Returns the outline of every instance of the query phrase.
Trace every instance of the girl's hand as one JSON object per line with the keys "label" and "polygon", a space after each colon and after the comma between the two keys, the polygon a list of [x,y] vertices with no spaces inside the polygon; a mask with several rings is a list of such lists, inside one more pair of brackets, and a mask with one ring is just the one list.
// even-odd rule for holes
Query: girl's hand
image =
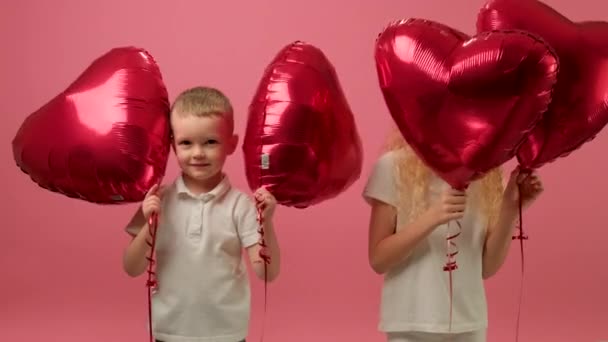
{"label": "girl's hand", "polygon": [[466,206],[467,197],[465,192],[456,190],[449,188],[443,192],[439,200],[428,209],[427,213],[436,226],[441,225],[453,220],[457,220],[463,217]]}
{"label": "girl's hand", "polygon": [[519,207],[520,195],[521,197],[522,208],[528,208],[540,195],[544,190],[543,184],[538,175],[535,171],[531,172],[522,172],[519,166],[513,170],[511,174],[503,195],[503,203],[510,207]]}

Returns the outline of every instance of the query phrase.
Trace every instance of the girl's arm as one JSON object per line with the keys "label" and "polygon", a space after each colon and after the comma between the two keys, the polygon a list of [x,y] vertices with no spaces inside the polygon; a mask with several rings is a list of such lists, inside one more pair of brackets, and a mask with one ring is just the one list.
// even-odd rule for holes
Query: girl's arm
{"label": "girl's arm", "polygon": [[518,210],[516,207],[502,204],[500,212],[496,224],[488,228],[483,254],[482,265],[482,275],[483,279],[487,279],[497,273],[500,268],[504,263],[506,259],[512,239],[513,231],[516,225]]}
{"label": "girl's arm", "polygon": [[543,185],[538,176],[535,172],[529,173],[522,173],[518,166],[511,174],[503,195],[502,203],[497,222],[488,228],[483,254],[482,277],[486,279],[496,274],[504,263],[506,259],[512,239],[513,232],[519,211],[520,195],[521,199],[522,210],[528,208],[538,197],[543,191]]}
{"label": "girl's arm", "polygon": [[422,215],[403,229],[396,232],[396,209],[390,205],[376,200],[372,200],[372,209],[369,230],[369,241],[368,252],[370,265],[375,272],[379,274],[383,274],[395,266],[406,260],[415,246],[422,240],[431,233],[436,226],[436,222],[426,213]]}
{"label": "girl's arm", "polygon": [[466,196],[464,192],[448,189],[442,195],[439,200],[412,222],[402,229],[396,231],[397,214],[394,206],[385,203],[371,198],[372,210],[369,231],[369,242],[368,251],[370,264],[375,273],[382,274],[406,260],[418,243],[425,238],[438,226],[453,220],[462,218],[466,205]]}

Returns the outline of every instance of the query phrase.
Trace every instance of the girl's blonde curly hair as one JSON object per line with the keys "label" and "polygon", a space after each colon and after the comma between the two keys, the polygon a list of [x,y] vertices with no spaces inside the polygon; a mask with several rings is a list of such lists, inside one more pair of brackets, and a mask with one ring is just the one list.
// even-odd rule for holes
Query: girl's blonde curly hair
{"label": "girl's blonde curly hair", "polygon": [[[396,152],[395,167],[395,179],[398,191],[399,212],[407,215],[409,221],[413,220],[429,207],[425,196],[433,173],[416,154],[407,143],[398,129],[394,127],[385,145],[385,151],[392,151]],[[477,186],[471,186],[468,201],[478,207],[487,219],[487,225],[494,224],[497,219],[504,189],[502,172],[500,168],[495,168],[480,179],[473,182]]]}

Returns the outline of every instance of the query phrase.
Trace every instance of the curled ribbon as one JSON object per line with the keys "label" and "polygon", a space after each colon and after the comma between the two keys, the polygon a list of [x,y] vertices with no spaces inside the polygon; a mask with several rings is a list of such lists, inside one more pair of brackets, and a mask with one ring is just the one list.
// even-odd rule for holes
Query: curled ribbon
{"label": "curled ribbon", "polygon": [[146,257],[149,262],[147,272],[148,276],[147,279],[146,284],[148,291],[147,295],[148,303],[148,313],[149,335],[149,341],[154,342],[152,322],[152,293],[156,290],[157,286],[156,274],[154,270],[155,264],[156,262],[154,256],[156,241],[158,222],[158,215],[154,212],[150,217],[148,222],[149,228],[149,233],[150,239],[146,239],[146,242],[151,248],[148,256]]}
{"label": "curled ribbon", "polygon": [[264,204],[260,205],[260,200],[256,199],[257,205],[257,220],[259,224],[258,232],[260,235],[260,239],[258,243],[261,247],[259,255],[262,260],[264,264],[264,314],[262,327],[262,331],[260,341],[263,341],[267,305],[268,265],[270,264],[271,258],[267,251],[267,247],[265,239],[264,225],[264,221],[263,216]]}
{"label": "curled ribbon", "polygon": [[453,241],[460,235],[462,230],[461,223],[458,221],[456,221],[457,227],[457,231],[453,234],[450,233],[451,222],[448,223],[447,230],[446,244],[447,250],[446,254],[447,258],[446,264],[444,265],[443,270],[449,273],[449,295],[450,299],[449,324],[449,331],[451,331],[452,322],[453,314],[453,271],[457,269],[458,267],[455,256],[459,253],[458,252],[457,244]]}
{"label": "curled ribbon", "polygon": [[522,274],[520,284],[520,288],[518,310],[516,328],[516,342],[519,341],[520,322],[521,316],[521,311],[523,299],[524,273],[524,240],[528,240],[528,235],[524,234],[523,227],[523,207],[522,209],[523,204],[521,196],[521,191],[522,189],[521,184],[518,184],[519,200],[519,207],[518,234],[512,237],[513,240],[520,240],[521,264],[521,270]]}

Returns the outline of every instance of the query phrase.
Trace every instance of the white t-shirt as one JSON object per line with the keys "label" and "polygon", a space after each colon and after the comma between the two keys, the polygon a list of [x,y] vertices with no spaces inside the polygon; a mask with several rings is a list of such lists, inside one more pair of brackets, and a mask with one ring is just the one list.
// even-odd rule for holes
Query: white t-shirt
{"label": "white t-shirt", "polygon": [[[444,333],[449,331],[450,304],[449,289],[449,273],[443,270],[446,260],[446,240],[448,224],[437,228],[416,246],[410,256],[401,264],[393,268],[385,276],[382,292],[379,330],[386,332],[411,331]],[[482,254],[486,231],[485,218],[469,204],[461,221],[462,233],[455,241],[459,251],[456,257],[458,268],[453,271],[453,314],[451,333],[457,333],[478,330],[487,327],[487,307],[482,274]],[[372,198],[397,207],[399,202],[395,179],[396,175],[394,164],[398,153],[393,151],[385,154],[377,161],[363,193],[365,200]],[[443,190],[450,185],[434,175],[427,192],[429,204],[435,201]],[[406,228],[406,218],[398,214],[396,231]],[[451,223],[451,233],[455,232],[457,228],[456,223]],[[477,186],[474,182],[471,187]]]}
{"label": "white t-shirt", "polygon": [[[256,207],[247,195],[231,187],[227,176],[212,191],[197,196],[188,191],[181,175],[163,193],[156,245],[157,272],[158,288],[153,297],[152,309],[155,338],[167,342],[235,342],[246,338],[250,314],[250,291],[248,274],[242,255],[242,250],[257,243],[259,238]],[[139,210],[125,229],[129,234],[136,235],[144,224],[143,213]]]}

